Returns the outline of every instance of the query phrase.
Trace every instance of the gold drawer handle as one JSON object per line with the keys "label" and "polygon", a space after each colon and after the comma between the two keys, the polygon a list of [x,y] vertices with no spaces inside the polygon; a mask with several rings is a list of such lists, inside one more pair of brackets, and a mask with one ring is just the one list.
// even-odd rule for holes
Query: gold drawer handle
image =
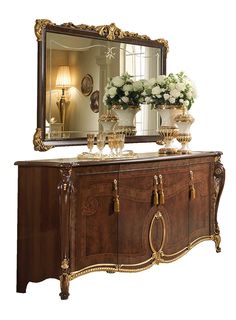
{"label": "gold drawer handle", "polygon": [[190,171],[190,186],[189,184],[190,190],[190,199],[194,200],[196,197],[196,190],[194,184],[194,182],[193,171]]}
{"label": "gold drawer handle", "polygon": [[118,183],[116,179],[115,178],[113,182],[114,184],[114,195],[113,199],[114,205],[114,213],[115,213],[119,214],[120,212],[120,204],[118,192]]}

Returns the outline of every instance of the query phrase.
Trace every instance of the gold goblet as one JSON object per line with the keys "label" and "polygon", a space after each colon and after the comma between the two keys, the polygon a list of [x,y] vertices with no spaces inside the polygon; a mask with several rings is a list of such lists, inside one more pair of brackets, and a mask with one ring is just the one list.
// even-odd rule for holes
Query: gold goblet
{"label": "gold goblet", "polygon": [[102,150],[104,149],[105,145],[105,135],[103,133],[99,133],[97,136],[97,147],[99,151],[99,155],[101,159],[102,157]]}
{"label": "gold goblet", "polygon": [[117,136],[118,142],[117,140],[118,146],[118,156],[121,156],[122,155],[122,151],[124,147],[125,139],[125,134],[118,134],[118,138]]}
{"label": "gold goblet", "polygon": [[113,152],[114,148],[114,139],[115,135],[114,133],[110,133],[109,135],[108,133],[108,145],[110,149],[110,156],[113,157],[114,155],[114,150]]}
{"label": "gold goblet", "polygon": [[92,151],[94,144],[94,139],[95,135],[93,134],[89,134],[91,133],[87,134],[87,146],[89,150],[90,155],[92,152]]}

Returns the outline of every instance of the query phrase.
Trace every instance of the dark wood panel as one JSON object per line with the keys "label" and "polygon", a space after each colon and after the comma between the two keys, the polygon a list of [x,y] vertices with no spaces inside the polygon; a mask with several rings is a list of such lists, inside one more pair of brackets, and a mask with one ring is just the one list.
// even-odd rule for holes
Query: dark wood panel
{"label": "dark wood panel", "polygon": [[28,281],[37,282],[49,278],[58,278],[60,273],[60,244],[59,221],[59,205],[57,193],[57,186],[59,179],[58,170],[50,168],[19,167],[18,192],[18,216],[17,271],[17,292],[25,292]]}
{"label": "dark wood panel", "polygon": [[163,250],[164,254],[173,254],[187,246],[189,241],[188,234],[188,216],[189,194],[189,166],[184,166],[182,167],[170,168],[166,168],[160,169],[159,174],[161,174],[163,181],[163,190],[165,199],[165,203],[159,207],[159,209],[163,215],[165,221],[166,227],[166,239]]}
{"label": "dark wood panel", "polygon": [[196,192],[196,197],[194,200],[190,200],[189,219],[189,232],[190,242],[202,236],[206,235],[210,235],[211,205],[211,162],[207,162],[202,164],[192,164],[190,167],[193,173],[193,179]]}
{"label": "dark wood panel", "polygon": [[112,263],[117,264],[117,215],[113,209],[113,197],[114,179],[118,179],[118,174],[110,173],[107,174],[74,176],[74,190],[72,198],[71,207],[72,230],[71,231],[71,268],[75,271],[87,266],[100,263]]}
{"label": "dark wood panel", "polygon": [[120,213],[118,219],[118,260],[119,264],[135,264],[140,263],[150,258],[152,254],[149,246],[148,235],[150,224],[154,213],[152,209],[153,207],[153,183],[155,172],[155,170],[144,170],[140,171],[120,172],[119,177],[120,210]]}

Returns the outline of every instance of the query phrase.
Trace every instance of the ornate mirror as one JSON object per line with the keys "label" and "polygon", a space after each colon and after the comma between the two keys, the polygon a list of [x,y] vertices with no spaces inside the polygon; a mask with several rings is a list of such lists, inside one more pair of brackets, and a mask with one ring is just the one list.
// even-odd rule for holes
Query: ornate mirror
{"label": "ornate mirror", "polygon": [[[114,24],[102,26],[75,25],[71,23],[57,25],[48,20],[36,20],[35,31],[38,43],[38,83],[37,128],[34,137],[34,149],[40,151],[45,151],[55,146],[77,145],[86,144],[86,137],[88,133],[96,133],[103,130],[102,120],[114,119],[118,128],[125,130],[126,142],[150,142],[156,140],[158,124],[158,113],[143,103],[134,117],[132,126],[121,126],[121,116],[109,111],[104,101],[104,96],[109,79],[127,74],[136,82],[143,79],[150,79],[166,73],[166,57],[168,49],[168,43],[165,39],[152,40],[147,36],[143,36],[136,33],[124,32],[118,28]],[[126,111],[125,120],[130,116]]]}

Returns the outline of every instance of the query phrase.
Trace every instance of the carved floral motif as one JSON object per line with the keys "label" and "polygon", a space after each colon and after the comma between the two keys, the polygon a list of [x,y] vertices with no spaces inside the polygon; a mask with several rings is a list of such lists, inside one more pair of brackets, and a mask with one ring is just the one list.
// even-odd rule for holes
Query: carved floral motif
{"label": "carved floral motif", "polygon": [[[106,25],[96,26],[92,25],[90,26],[85,24],[75,25],[71,22],[67,22],[60,25],[58,26],[62,27],[86,31],[92,31],[97,33],[101,36],[111,41],[117,39],[129,38],[141,40],[152,40],[146,35],[140,35],[137,33],[125,31],[123,31],[114,24],[116,23],[111,23],[110,25]],[[43,28],[44,28],[48,25],[55,25],[56,27],[56,24],[47,19],[37,19],[35,25],[35,32],[37,40],[40,41],[42,40],[42,34]],[[170,51],[169,50],[168,41],[162,38],[155,40],[156,43],[162,45],[166,48],[166,52]]]}

